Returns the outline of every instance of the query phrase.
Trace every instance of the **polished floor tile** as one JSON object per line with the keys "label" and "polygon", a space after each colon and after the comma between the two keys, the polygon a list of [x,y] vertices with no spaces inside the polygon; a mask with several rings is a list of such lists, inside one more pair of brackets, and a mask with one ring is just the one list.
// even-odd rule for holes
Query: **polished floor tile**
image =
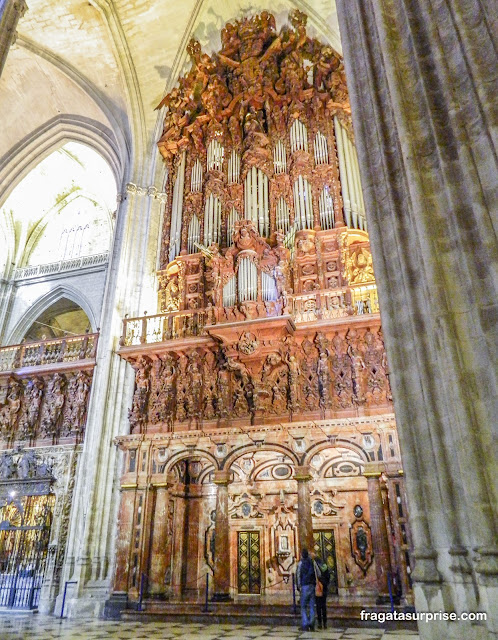
{"label": "polished floor tile", "polygon": [[307,640],[313,638],[317,640],[409,640],[418,640],[419,636],[415,632],[402,630],[386,632],[380,629],[364,629],[340,627],[331,622],[329,629],[313,632],[303,632],[292,626],[282,626],[213,624],[165,622],[126,622],[102,621],[94,619],[65,620],[34,614],[23,616],[0,616],[0,636],[1,640],[106,640],[271,640]]}

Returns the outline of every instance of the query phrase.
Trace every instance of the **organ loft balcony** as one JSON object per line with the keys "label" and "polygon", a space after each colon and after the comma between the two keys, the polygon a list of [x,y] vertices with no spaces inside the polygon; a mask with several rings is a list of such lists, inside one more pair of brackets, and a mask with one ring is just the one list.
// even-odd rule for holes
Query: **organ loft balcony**
{"label": "organ loft balcony", "polygon": [[179,431],[363,415],[372,415],[392,410],[387,364],[382,337],[376,287],[367,232],[344,226],[327,230],[299,230],[288,247],[283,233],[276,233],[270,241],[261,237],[255,224],[248,219],[235,222],[232,246],[220,251],[216,243],[208,247],[200,245],[200,252],[178,256],[159,272],[159,314],[124,319],[119,352],[136,370],[136,385],[130,420],[133,433]]}

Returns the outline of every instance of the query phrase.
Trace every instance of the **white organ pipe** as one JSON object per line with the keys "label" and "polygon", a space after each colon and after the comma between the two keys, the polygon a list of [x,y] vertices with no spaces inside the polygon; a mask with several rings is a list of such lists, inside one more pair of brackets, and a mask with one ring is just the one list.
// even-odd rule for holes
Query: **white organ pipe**
{"label": "white organ pipe", "polygon": [[192,253],[196,252],[195,242],[199,242],[200,238],[200,223],[197,217],[194,214],[189,225],[188,238],[188,252]]}
{"label": "white organ pipe", "polygon": [[343,140],[345,153],[346,169],[346,178],[348,182],[348,186],[350,198],[352,217],[352,226],[356,228],[358,227],[358,212],[356,198],[355,187],[352,172],[350,149],[350,141],[344,128],[342,128]]}
{"label": "white organ pipe", "polygon": [[312,195],[311,186],[309,182],[305,179],[306,193],[306,202],[307,220],[308,228],[311,229],[313,228],[313,216]]}
{"label": "white organ pipe", "polygon": [[358,215],[358,227],[362,229],[362,219],[360,201],[360,191],[357,173],[356,168],[356,154],[354,146],[352,142],[348,138],[349,144],[349,150],[351,166],[351,173],[354,186],[356,208]]}
{"label": "white organ pipe", "polygon": [[251,182],[252,192],[252,213],[251,217],[253,221],[256,225],[258,224],[257,205],[257,195],[258,197],[257,190],[257,171],[256,167],[252,167],[252,178]]}
{"label": "white organ pipe", "polygon": [[302,176],[299,176],[298,190],[300,207],[300,214],[301,224],[300,222],[301,229],[306,229],[306,215],[305,211],[304,192],[304,185]]}
{"label": "white organ pipe", "polygon": [[265,237],[269,235],[270,217],[270,209],[268,205],[268,180],[265,174],[261,171],[261,179],[263,182],[263,213],[265,224],[264,232]]}
{"label": "white organ pipe", "polygon": [[174,187],[173,192],[172,212],[171,216],[170,237],[169,261],[174,260],[180,251],[180,243],[183,202],[183,195],[185,172],[185,164],[186,152],[184,151],[179,165]]}
{"label": "white organ pipe", "polygon": [[257,183],[256,181],[257,189],[257,196],[258,218],[258,225],[260,237],[265,235],[264,230],[264,199],[263,186],[260,180],[260,171],[258,168],[257,173]]}
{"label": "white organ pipe", "polygon": [[191,177],[191,192],[200,192],[202,189],[202,166],[198,158],[192,168]]}
{"label": "white organ pipe", "polygon": [[343,135],[343,128],[337,117],[334,117],[334,121],[336,137],[341,182],[341,187],[343,199],[344,212],[347,226],[351,228],[351,205],[347,175]]}

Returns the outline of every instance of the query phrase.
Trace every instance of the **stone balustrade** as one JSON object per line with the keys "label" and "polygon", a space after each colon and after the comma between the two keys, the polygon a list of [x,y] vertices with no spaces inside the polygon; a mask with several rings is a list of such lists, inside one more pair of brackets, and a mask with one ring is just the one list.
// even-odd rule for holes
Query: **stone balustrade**
{"label": "stone balustrade", "polygon": [[109,259],[109,251],[87,256],[78,257],[40,265],[22,267],[15,269],[13,279],[16,281],[25,280],[44,276],[44,277],[69,271],[78,270],[105,265]]}
{"label": "stone balustrade", "polygon": [[88,334],[44,340],[8,346],[0,347],[0,372],[5,372],[23,368],[61,363],[68,363],[95,358],[99,333]]}

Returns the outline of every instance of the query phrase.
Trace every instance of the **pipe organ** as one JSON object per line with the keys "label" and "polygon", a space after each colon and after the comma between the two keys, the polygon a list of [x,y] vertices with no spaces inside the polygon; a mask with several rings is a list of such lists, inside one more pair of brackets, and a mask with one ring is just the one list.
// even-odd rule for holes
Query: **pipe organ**
{"label": "pipe organ", "polygon": [[[290,15],[290,24],[277,34],[274,17],[266,12],[228,25],[221,32],[221,51],[207,56],[195,40],[188,47],[193,67],[160,104],[167,107],[160,150],[167,166],[168,183],[159,274],[159,314],[125,319],[120,354],[135,367],[135,389],[129,414],[130,434],[118,437],[124,460],[114,591],[136,602],[149,598],[158,609],[167,598],[197,597],[207,573],[214,600],[252,596],[258,603],[290,603],[290,580],[303,545],[315,550],[331,566],[331,592],[346,598],[386,596],[386,574],[403,580],[408,594],[409,559],[402,482],[387,363],[383,343],[372,262],[367,233],[342,59],[329,47],[306,35],[306,16],[296,9]],[[382,543],[385,553],[376,572],[377,550]],[[147,587],[142,591],[140,575],[148,574]],[[247,566],[255,570],[248,579]]]}
{"label": "pipe organ", "polygon": [[[282,46],[271,17],[268,24],[256,22],[264,30],[258,64],[249,63],[254,26],[240,27],[236,41],[231,41],[230,28],[222,34],[222,50],[211,57],[201,52],[199,44],[192,40],[188,47],[193,69],[161,104],[167,106],[164,131],[158,145],[167,166],[169,181],[162,247],[161,270],[167,270],[174,260],[202,261],[197,271],[205,279],[185,295],[178,308],[203,308],[208,304],[230,308],[240,304],[266,303],[266,309],[283,309],[285,295],[341,287],[346,280],[329,271],[333,262],[310,265],[301,248],[313,242],[324,261],[327,255],[318,245],[333,247],[341,230],[367,229],[342,61],[329,47],[307,37],[302,48],[286,35]],[[296,32],[302,33],[307,18],[298,12],[293,14]],[[202,79],[203,91],[198,96],[195,81],[197,74]],[[344,290],[337,290],[338,299],[344,299]],[[199,242],[207,249],[200,254]],[[247,251],[256,252],[249,260]]]}

